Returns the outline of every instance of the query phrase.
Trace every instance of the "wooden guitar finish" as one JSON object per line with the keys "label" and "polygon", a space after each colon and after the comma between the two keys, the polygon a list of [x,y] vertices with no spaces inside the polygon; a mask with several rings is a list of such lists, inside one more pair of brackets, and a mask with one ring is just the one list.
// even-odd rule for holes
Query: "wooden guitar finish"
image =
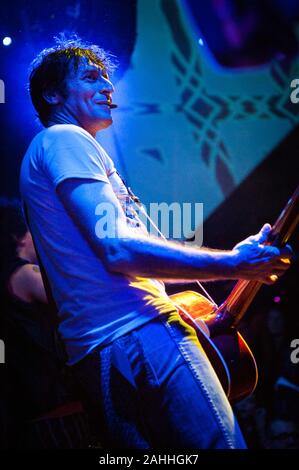
{"label": "wooden guitar finish", "polygon": [[257,383],[258,375],[256,363],[254,357],[247,344],[236,328],[232,327],[224,329],[214,336],[209,336],[208,330],[203,328],[202,321],[206,324],[207,320],[211,320],[215,315],[214,305],[206,298],[197,292],[188,291],[169,296],[174,302],[177,307],[182,318],[189,324],[195,328],[199,341],[203,348],[216,373],[229,400],[233,402],[240,400],[253,392]]}
{"label": "wooden guitar finish", "polygon": [[[205,297],[193,291],[186,291],[169,296],[178,308],[180,314],[185,321],[195,328],[199,340],[218,377],[229,400],[235,402],[244,398],[253,392],[257,384],[258,374],[256,363],[253,355],[248,345],[237,329],[237,325],[243,317],[262,284],[257,281],[241,281],[237,282],[227,299],[218,309]],[[276,246],[285,245],[299,222],[299,186],[273,226],[267,245]]]}

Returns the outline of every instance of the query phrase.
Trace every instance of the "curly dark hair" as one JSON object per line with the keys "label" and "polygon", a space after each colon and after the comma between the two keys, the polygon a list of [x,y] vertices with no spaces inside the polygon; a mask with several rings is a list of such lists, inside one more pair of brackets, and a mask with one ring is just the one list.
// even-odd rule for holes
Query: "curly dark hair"
{"label": "curly dark hair", "polygon": [[98,46],[84,41],[74,34],[68,40],[63,32],[56,37],[54,39],[56,43],[54,47],[43,49],[32,62],[29,69],[29,83],[28,87],[32,102],[37,112],[38,117],[43,126],[47,127],[52,111],[52,106],[44,99],[44,92],[56,90],[63,98],[67,98],[67,79],[71,73],[76,72],[80,64],[81,58],[86,58],[96,65],[100,66],[110,73],[116,68],[116,60],[111,54],[105,51]]}

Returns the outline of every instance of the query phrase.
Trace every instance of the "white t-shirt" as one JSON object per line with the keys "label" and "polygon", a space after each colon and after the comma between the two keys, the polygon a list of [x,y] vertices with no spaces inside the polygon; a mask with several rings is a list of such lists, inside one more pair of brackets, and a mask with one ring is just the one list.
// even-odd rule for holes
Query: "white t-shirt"
{"label": "white t-shirt", "polygon": [[162,313],[166,313],[176,310],[159,281],[110,273],[101,260],[94,252],[60,202],[56,190],[59,183],[68,178],[81,178],[97,180],[111,185],[121,204],[127,191],[115,170],[113,162],[96,140],[86,130],[74,125],[63,125],[59,124],[43,130],[32,141],[23,160],[20,179],[21,194],[26,206],[36,246],[48,279],[61,321],[59,329],[66,346],[70,365],[76,363],[98,345],[104,345],[143,324]]}

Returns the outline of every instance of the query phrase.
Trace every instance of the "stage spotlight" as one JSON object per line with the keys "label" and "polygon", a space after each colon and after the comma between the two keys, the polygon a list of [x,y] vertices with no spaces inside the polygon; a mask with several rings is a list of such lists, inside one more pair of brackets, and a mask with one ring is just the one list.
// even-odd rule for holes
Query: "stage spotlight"
{"label": "stage spotlight", "polygon": [[9,37],[4,37],[2,42],[4,46],[8,46],[11,45],[12,41],[13,40]]}
{"label": "stage spotlight", "polygon": [[204,44],[203,39],[201,38],[199,38],[198,42],[200,46],[203,46]]}

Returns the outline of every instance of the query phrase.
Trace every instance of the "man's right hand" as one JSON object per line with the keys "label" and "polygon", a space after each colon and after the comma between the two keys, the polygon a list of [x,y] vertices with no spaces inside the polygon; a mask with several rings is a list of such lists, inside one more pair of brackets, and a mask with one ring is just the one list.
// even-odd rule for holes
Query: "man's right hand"
{"label": "man's right hand", "polygon": [[279,248],[265,244],[271,232],[271,228],[270,224],[265,224],[258,234],[249,237],[237,244],[233,249],[233,253],[235,257],[237,275],[241,279],[256,280],[268,284],[273,284],[289,268],[291,261],[292,251],[289,245]]}

